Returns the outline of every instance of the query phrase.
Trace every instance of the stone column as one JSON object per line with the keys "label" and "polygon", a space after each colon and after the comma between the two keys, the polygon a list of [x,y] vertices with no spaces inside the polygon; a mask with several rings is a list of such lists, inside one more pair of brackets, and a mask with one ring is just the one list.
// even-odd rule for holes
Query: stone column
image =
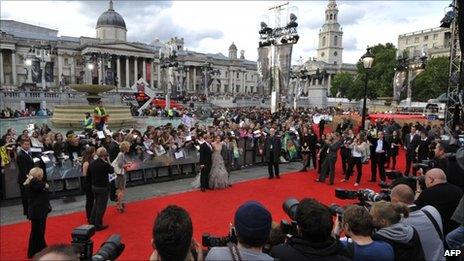
{"label": "stone column", "polygon": [[103,65],[104,67],[103,61],[102,61],[98,63],[98,84],[102,84],[103,74]]}
{"label": "stone column", "polygon": [[117,77],[118,81],[117,86],[119,88],[121,88],[121,77],[120,62],[120,56],[117,56],[116,69],[117,73]]}
{"label": "stone column", "polygon": [[158,62],[157,69],[157,89],[161,89],[161,67],[159,63]]}
{"label": "stone column", "polygon": [[130,88],[130,84],[129,79],[130,79],[129,74],[130,74],[129,69],[129,63],[130,61],[129,56],[126,56],[125,59],[125,65],[126,71],[125,78],[126,84],[126,88]]}
{"label": "stone column", "polygon": [[197,92],[195,91],[197,90],[196,88],[196,67],[193,67],[193,91]]}
{"label": "stone column", "polygon": [[76,83],[75,68],[75,59],[73,56],[69,58],[69,61],[71,65],[70,70],[70,75],[71,83],[74,84]]}
{"label": "stone column", "polygon": [[154,61],[150,61],[150,85],[153,90],[154,88]]}
{"label": "stone column", "polygon": [[12,61],[12,75],[13,85],[16,85],[17,84],[17,80],[16,65],[16,51],[14,50],[12,50],[12,55],[11,53]]}
{"label": "stone column", "polygon": [[4,72],[3,59],[3,55],[1,49],[0,50],[0,84],[4,84]]}
{"label": "stone column", "polygon": [[331,86],[331,74],[328,74],[327,89],[327,90],[330,94]]}
{"label": "stone column", "polygon": [[142,73],[144,81],[146,81],[146,62],[145,58],[143,58],[142,69]]}
{"label": "stone column", "polygon": [[233,70],[229,69],[229,74],[228,72],[229,79],[228,90],[225,91],[233,93],[232,84],[233,83],[232,80],[232,71]]}
{"label": "stone column", "polygon": [[59,84],[61,80],[61,76],[63,73],[63,58],[62,54],[58,54],[57,60],[58,66],[58,82]]}
{"label": "stone column", "polygon": [[137,57],[135,57],[134,60],[134,83],[136,83],[138,79],[138,66]]}
{"label": "stone column", "polygon": [[190,91],[190,67],[187,67],[186,78],[186,83],[187,81],[186,86],[187,91]]}

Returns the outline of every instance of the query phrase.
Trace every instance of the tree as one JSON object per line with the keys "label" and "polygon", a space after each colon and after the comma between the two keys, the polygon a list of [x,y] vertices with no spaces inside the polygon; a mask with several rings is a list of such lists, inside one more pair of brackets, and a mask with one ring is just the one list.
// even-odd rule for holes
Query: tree
{"label": "tree", "polygon": [[427,102],[427,100],[438,97],[438,96],[447,91],[448,86],[449,72],[449,57],[438,57],[436,58],[430,58],[427,63],[425,70],[421,73],[413,80],[411,84],[412,96],[414,100]]}
{"label": "tree", "polygon": [[[396,65],[396,48],[391,42],[384,45],[382,43],[372,47],[371,51],[375,56],[373,65],[369,72],[367,98],[390,97],[393,95],[393,87],[394,69]],[[358,61],[357,68],[357,74],[355,78],[353,87],[346,92],[346,97],[350,99],[362,99],[364,95],[364,84],[366,75],[366,71],[363,67],[362,63]]]}
{"label": "tree", "polygon": [[352,89],[354,86],[354,78],[352,74],[346,72],[342,72],[335,75],[332,81],[332,85],[330,90],[333,97],[337,96],[339,92],[341,97],[346,97],[348,90]]}

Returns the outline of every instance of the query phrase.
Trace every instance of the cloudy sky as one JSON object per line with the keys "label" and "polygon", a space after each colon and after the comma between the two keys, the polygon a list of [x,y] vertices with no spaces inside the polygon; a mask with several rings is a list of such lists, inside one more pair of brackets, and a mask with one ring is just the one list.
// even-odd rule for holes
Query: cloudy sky
{"label": "cloudy sky", "polygon": [[[165,40],[173,36],[184,37],[186,49],[202,52],[227,54],[228,46],[234,41],[239,50],[243,49],[247,59],[257,60],[257,44],[259,23],[267,13],[272,21],[273,17],[268,11],[269,7],[285,2],[257,1],[116,1],[113,8],[124,17],[128,31],[128,40],[149,43],[156,39]],[[344,62],[355,63],[365,51],[367,45],[391,42],[396,45],[399,34],[430,28],[437,27],[451,0],[445,1],[337,1],[339,9],[339,22],[343,28]],[[95,25],[99,15],[108,8],[108,1],[10,1],[0,0],[1,19],[10,19],[42,26],[58,29],[61,35],[95,37]],[[294,49],[293,60],[297,61],[300,56],[306,59],[316,56],[318,32],[324,21],[324,12],[328,1],[294,1],[289,4],[297,9],[300,39]]]}

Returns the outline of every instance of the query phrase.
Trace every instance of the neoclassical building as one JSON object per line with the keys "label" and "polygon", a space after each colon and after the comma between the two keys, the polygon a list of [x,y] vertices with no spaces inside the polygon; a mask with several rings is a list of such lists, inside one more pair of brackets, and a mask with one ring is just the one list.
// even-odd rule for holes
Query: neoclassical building
{"label": "neoclassical building", "polygon": [[58,30],[52,29],[11,20],[1,20],[0,57],[0,86],[13,88],[29,84],[35,85],[39,88],[54,88],[65,85],[77,83],[92,83],[96,84],[109,83],[115,84],[122,90],[130,88],[138,79],[142,78],[155,90],[161,92],[166,91],[166,82],[163,78],[164,72],[163,66],[164,61],[160,58],[160,49],[165,48],[176,48],[177,52],[177,67],[173,69],[177,85],[173,92],[193,93],[204,92],[204,85],[206,67],[213,68],[220,71],[213,81],[208,81],[210,93],[252,93],[257,92],[258,75],[256,62],[245,59],[243,50],[240,57],[237,57],[237,47],[232,43],[227,57],[220,53],[214,54],[202,53],[185,50],[184,45],[184,39],[175,37],[165,42],[156,40],[151,43],[129,42],[126,37],[128,28],[123,17],[115,9],[111,0],[108,9],[101,14],[96,23],[96,38],[82,37],[58,36]]}
{"label": "neoclassical building", "polygon": [[[318,46],[317,51],[317,57],[310,58],[302,64],[292,66],[292,71],[296,72],[304,69],[309,77],[305,81],[304,79],[303,93],[307,94],[311,88],[318,88],[322,87],[327,91],[327,95],[330,95],[330,91],[332,79],[337,73],[344,72],[355,74],[357,70],[355,64],[343,63],[343,33],[342,28],[338,22],[338,15],[339,11],[335,0],[329,0],[325,13],[325,22],[319,32]],[[295,84],[296,80],[292,80],[292,83]]]}

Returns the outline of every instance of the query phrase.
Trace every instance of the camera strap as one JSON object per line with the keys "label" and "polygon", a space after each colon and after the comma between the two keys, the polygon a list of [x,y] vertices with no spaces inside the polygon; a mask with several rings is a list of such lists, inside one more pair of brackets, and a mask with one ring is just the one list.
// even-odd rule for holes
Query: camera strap
{"label": "camera strap", "polygon": [[231,242],[230,241],[227,245],[231,254],[232,258],[233,261],[242,261],[242,259],[238,248],[237,245]]}
{"label": "camera strap", "polygon": [[431,214],[430,212],[424,209],[421,209],[421,210],[428,218],[432,223],[436,230],[442,242],[443,242],[443,234],[437,222]]}

